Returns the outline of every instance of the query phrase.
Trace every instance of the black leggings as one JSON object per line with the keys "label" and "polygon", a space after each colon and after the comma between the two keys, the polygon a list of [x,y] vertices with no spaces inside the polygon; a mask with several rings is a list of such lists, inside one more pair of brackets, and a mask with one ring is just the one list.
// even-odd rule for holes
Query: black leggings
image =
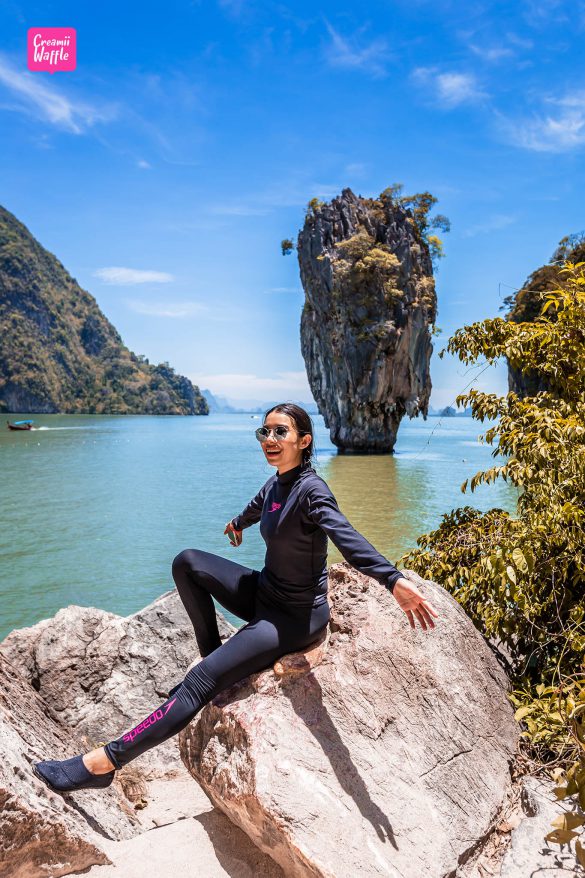
{"label": "black leggings", "polygon": [[[202,660],[187,673],[181,685],[167,700],[121,737],[105,745],[105,752],[118,770],[146,751],[175,735],[185,727],[202,707],[223,690],[251,674],[267,668],[284,654],[302,649],[319,638],[327,625],[330,616],[327,602],[313,608],[296,608],[289,604],[280,606],[268,600],[259,587],[259,572],[204,551],[186,549],[173,560],[172,574],[182,601],[193,624]],[[212,596],[229,612],[245,620],[247,624],[222,643],[219,635]]]}

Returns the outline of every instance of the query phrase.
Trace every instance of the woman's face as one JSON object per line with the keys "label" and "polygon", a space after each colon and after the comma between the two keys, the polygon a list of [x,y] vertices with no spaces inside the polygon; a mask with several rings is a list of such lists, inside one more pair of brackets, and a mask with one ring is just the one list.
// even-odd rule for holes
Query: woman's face
{"label": "woman's face", "polygon": [[270,412],[264,421],[264,426],[268,428],[274,428],[280,425],[286,426],[288,430],[286,437],[282,438],[276,436],[272,431],[267,440],[262,443],[262,450],[268,462],[272,465],[278,467],[278,471],[282,473],[301,464],[302,460],[302,450],[311,443],[311,435],[299,435],[295,423],[291,417],[281,412]]}

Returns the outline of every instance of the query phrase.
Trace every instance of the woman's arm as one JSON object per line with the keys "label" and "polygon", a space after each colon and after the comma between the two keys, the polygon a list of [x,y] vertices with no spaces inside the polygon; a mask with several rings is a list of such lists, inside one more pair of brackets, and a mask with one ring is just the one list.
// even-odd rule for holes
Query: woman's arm
{"label": "woman's arm", "polygon": [[350,523],[340,510],[333,494],[324,482],[313,482],[306,493],[306,511],[310,520],[322,528],[348,562],[359,571],[374,578],[383,584],[392,592],[397,581],[404,575],[372,546]]}
{"label": "woman's arm", "polygon": [[235,530],[240,531],[256,523],[260,520],[265,496],[269,485],[275,478],[271,477],[260,490],[256,496],[251,500],[240,514],[231,520]]}
{"label": "woman's arm", "polygon": [[331,539],[347,561],[361,572],[378,580],[389,589],[408,618],[410,626],[414,629],[416,618],[423,630],[428,631],[435,627],[433,616],[438,617],[438,612],[413,583],[408,580],[357,531],[353,527],[339,509],[336,500],[324,481],[311,484],[305,496],[307,514],[310,520],[321,527]]}

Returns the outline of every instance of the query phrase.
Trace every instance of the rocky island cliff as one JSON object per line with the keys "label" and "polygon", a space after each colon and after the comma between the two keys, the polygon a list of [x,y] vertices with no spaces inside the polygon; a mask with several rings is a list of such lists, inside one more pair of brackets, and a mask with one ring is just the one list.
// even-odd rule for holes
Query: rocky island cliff
{"label": "rocky island cliff", "polygon": [[80,286],[53,254],[44,249],[23,224],[10,212],[0,206],[0,411],[13,412],[124,414],[208,414],[207,403],[197,387],[187,378],[176,373],[168,363],[153,365],[127,348],[116,330],[100,310],[95,299]]}
{"label": "rocky island cliff", "polygon": [[357,196],[347,187],[340,196],[309,210],[298,238],[297,249],[305,300],[301,321],[301,346],[311,390],[339,452],[380,453],[392,451],[402,417],[427,413],[431,389],[429,365],[432,350],[431,331],[436,315],[436,298],[430,251],[410,210],[389,199],[370,199]]}

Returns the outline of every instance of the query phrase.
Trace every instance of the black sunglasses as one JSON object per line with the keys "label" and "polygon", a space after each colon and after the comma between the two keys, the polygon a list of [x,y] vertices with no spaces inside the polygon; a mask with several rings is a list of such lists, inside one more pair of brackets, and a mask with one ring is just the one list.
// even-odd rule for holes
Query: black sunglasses
{"label": "black sunglasses", "polygon": [[[262,443],[267,441],[271,432],[274,434],[275,439],[285,439],[291,429],[284,425],[279,425],[273,428],[269,428],[264,426],[260,427],[255,430],[255,435],[258,441]],[[298,435],[306,435],[305,431],[292,431],[300,433]]]}

